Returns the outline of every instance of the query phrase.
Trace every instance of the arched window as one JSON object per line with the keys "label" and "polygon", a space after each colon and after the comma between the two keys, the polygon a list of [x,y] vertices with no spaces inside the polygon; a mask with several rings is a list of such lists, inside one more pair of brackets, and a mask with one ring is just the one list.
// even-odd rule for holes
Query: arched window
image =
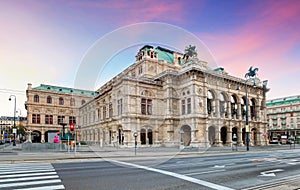
{"label": "arched window", "polygon": [[81,103],[82,105],[85,104],[85,100],[82,100]]}
{"label": "arched window", "polygon": [[232,117],[237,116],[237,99],[235,95],[232,95],[231,98],[231,113]]}
{"label": "arched window", "polygon": [[210,114],[213,112],[214,112],[213,105],[213,101],[214,97],[212,92],[209,90],[207,93],[207,113]]}
{"label": "arched window", "polygon": [[61,96],[59,99],[59,105],[64,105],[64,100]]}
{"label": "arched window", "polygon": [[250,102],[250,109],[251,119],[254,119],[256,116],[256,112],[255,114],[256,110],[255,107],[256,103],[255,105],[255,99],[251,99]]}
{"label": "arched window", "polygon": [[71,106],[75,106],[75,99],[73,98],[70,99],[70,104]]}
{"label": "arched window", "polygon": [[52,103],[52,99],[51,96],[48,96],[47,99],[47,103],[51,104]]}
{"label": "arched window", "polygon": [[34,102],[39,102],[39,96],[38,95],[34,95]]}
{"label": "arched window", "polygon": [[227,112],[226,105],[226,98],[223,92],[222,94],[221,92],[220,97],[219,105],[220,107],[220,113],[221,115],[225,114],[226,117],[226,110]]}

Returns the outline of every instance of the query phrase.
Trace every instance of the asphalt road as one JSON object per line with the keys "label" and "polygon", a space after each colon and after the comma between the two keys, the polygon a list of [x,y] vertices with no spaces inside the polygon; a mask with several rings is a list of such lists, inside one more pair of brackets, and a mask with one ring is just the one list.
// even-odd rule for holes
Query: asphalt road
{"label": "asphalt road", "polygon": [[183,189],[187,190],[192,189],[221,189],[225,190],[242,189],[296,190],[300,189],[300,157],[299,159],[300,150],[277,150],[266,152],[244,152],[220,154],[215,153],[203,154],[195,154],[171,156],[160,156],[157,154],[151,158],[147,156],[145,157],[114,157],[114,159],[107,159],[95,158],[91,159],[81,158],[73,160],[67,159],[51,160],[41,160],[38,162],[14,162],[10,163],[4,162],[0,162],[0,189],[3,190],[17,189],[21,190],[40,190],[61,189],[80,190],[84,189],[95,190],[103,189],[107,190],[114,189],[118,190],[122,189],[141,190]]}
{"label": "asphalt road", "polygon": [[233,154],[213,155],[202,155],[186,157],[176,157],[168,159],[158,157],[149,159],[147,158],[137,160],[133,159],[122,160],[100,160],[58,163],[52,164],[66,189],[78,190],[87,189],[123,190],[124,189],[139,190],[186,189],[184,190],[193,189],[258,189],[300,189],[300,150],[289,150],[287,151],[259,152],[250,152]]}

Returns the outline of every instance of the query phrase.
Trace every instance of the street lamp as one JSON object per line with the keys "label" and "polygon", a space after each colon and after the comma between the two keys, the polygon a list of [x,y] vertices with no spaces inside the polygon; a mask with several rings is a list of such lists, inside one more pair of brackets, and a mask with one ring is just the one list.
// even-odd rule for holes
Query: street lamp
{"label": "street lamp", "polygon": [[246,143],[247,151],[249,151],[249,147],[250,139],[249,135],[250,131],[249,123],[248,112],[249,112],[248,109],[248,95],[247,82],[251,80],[252,79],[254,79],[254,82],[253,87],[257,86],[256,85],[255,81],[256,75],[257,70],[258,72],[258,68],[256,68],[252,69],[252,66],[251,66],[248,71],[245,75],[246,80],[245,83],[246,100],[246,119],[245,123],[246,131]]}
{"label": "street lamp", "polygon": [[138,133],[136,132],[134,132],[133,135],[135,138],[135,154],[136,156],[137,143],[137,139]]}
{"label": "street lamp", "polygon": [[16,96],[14,95],[10,95],[9,100],[10,101],[11,101],[11,97],[14,97],[14,130],[13,128],[14,137],[13,146],[16,146],[16,141],[15,143],[16,137],[16,125],[15,121],[16,107]]}

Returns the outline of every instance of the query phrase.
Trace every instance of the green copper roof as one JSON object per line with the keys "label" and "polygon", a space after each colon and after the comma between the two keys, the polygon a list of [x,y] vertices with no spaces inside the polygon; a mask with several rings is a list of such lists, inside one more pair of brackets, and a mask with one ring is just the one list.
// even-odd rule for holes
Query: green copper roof
{"label": "green copper roof", "polygon": [[293,96],[289,97],[286,97],[277,99],[269,100],[266,102],[267,107],[274,106],[285,105],[283,104],[299,103],[300,101],[300,96]]}
{"label": "green copper roof", "polygon": [[174,63],[174,53],[173,51],[157,46],[159,47],[155,48],[155,50],[158,54],[158,59],[167,61],[168,62]]}
{"label": "green copper roof", "polygon": [[85,90],[76,89],[63,87],[48,85],[41,84],[40,86],[34,88],[32,89],[43,90],[55,92],[64,93],[68,93],[82,95],[95,96],[99,93],[98,92]]}

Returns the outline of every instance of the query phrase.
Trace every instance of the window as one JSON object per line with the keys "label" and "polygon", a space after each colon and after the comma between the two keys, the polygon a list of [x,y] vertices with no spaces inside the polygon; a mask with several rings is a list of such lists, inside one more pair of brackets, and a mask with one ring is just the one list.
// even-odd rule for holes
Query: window
{"label": "window", "polygon": [[50,104],[52,103],[52,100],[51,96],[48,96],[47,99],[47,103]]}
{"label": "window", "polygon": [[113,115],[113,108],[112,103],[109,103],[109,117],[112,117]]}
{"label": "window", "polygon": [[37,124],[41,123],[40,122],[40,114],[32,114],[32,123]]}
{"label": "window", "polygon": [[143,73],[143,67],[141,66],[139,66],[138,73],[141,74]]}
{"label": "window", "polygon": [[106,117],[106,106],[103,106],[103,121]]}
{"label": "window", "polygon": [[75,99],[73,98],[70,99],[70,104],[71,106],[75,106]]}
{"label": "window", "polygon": [[60,124],[64,122],[65,116],[58,116],[58,121],[57,119],[58,123],[59,124]]}
{"label": "window", "polygon": [[34,95],[34,102],[39,102],[39,96],[38,95]]}
{"label": "window", "polygon": [[185,115],[185,111],[186,110],[185,106],[186,108],[185,103],[185,99],[181,101],[182,113],[182,115]]}
{"label": "window", "polygon": [[76,124],[76,117],[74,116],[69,116],[69,124]]}
{"label": "window", "polygon": [[100,120],[100,109],[97,109],[97,112],[98,120]]}
{"label": "window", "polygon": [[153,100],[149,99],[147,101],[147,114],[150,115],[152,114],[152,101]]}
{"label": "window", "polygon": [[53,124],[53,115],[45,115],[45,124]]}
{"label": "window", "polygon": [[118,102],[118,115],[121,115],[122,113],[122,99],[119,99]]}
{"label": "window", "polygon": [[190,114],[191,112],[191,98],[188,98],[187,101],[187,114]]}
{"label": "window", "polygon": [[142,98],[141,103],[141,113],[145,115],[151,115],[152,113],[152,101],[153,100],[149,99]]}
{"label": "window", "polygon": [[59,99],[59,105],[64,105],[64,100],[61,96]]}
{"label": "window", "polygon": [[82,100],[81,104],[83,104],[81,105],[85,104],[85,100]]}

